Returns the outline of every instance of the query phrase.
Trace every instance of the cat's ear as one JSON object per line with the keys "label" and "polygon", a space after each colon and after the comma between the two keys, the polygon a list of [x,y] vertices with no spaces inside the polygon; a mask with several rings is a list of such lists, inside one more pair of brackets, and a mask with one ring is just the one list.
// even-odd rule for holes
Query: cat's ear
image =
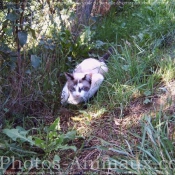
{"label": "cat's ear", "polygon": [[92,74],[85,74],[85,77],[84,75],[83,80],[85,80],[91,83]]}
{"label": "cat's ear", "polygon": [[67,73],[65,73],[65,76],[67,80],[74,80],[73,74]]}

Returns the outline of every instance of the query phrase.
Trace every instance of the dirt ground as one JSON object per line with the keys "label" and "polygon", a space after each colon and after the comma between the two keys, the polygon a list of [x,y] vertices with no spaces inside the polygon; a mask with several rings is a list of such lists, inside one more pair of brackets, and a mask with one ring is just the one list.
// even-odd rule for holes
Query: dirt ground
{"label": "dirt ground", "polygon": [[[102,174],[110,174],[113,172],[106,170],[102,169],[98,170],[99,163],[105,162],[111,156],[117,156],[117,154],[111,151],[105,147],[110,148],[111,145],[118,147],[122,145],[126,145],[125,138],[132,144],[136,145],[140,141],[134,137],[132,137],[130,133],[141,133],[141,127],[140,123],[142,118],[146,115],[150,115],[154,118],[156,112],[161,111],[167,115],[173,115],[175,112],[175,80],[167,84],[162,86],[158,88],[156,94],[151,96],[146,97],[142,97],[132,100],[129,106],[122,110],[119,108],[109,113],[105,113],[99,118],[91,120],[87,125],[82,120],[76,121],[72,120],[73,115],[74,116],[78,114],[75,111],[64,108],[60,109],[61,121],[61,128],[66,131],[66,128],[74,127],[78,130],[84,129],[86,134],[83,138],[77,139],[74,143],[77,147],[79,151],[76,154],[72,152],[67,152],[67,156],[63,155],[62,164],[63,167],[69,167],[72,171],[73,174],[85,174],[88,172],[92,172]],[[171,135],[174,135],[174,125],[170,123],[170,130]],[[71,156],[74,161],[74,163],[70,165],[66,158],[71,158]],[[144,103],[147,98],[149,102],[146,104]]]}

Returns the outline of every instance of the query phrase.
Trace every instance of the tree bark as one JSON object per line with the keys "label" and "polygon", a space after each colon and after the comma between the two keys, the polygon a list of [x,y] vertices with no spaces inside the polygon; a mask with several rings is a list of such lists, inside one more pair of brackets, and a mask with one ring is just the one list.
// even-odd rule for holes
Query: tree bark
{"label": "tree bark", "polygon": [[0,0],[0,10],[3,10],[3,0]]}
{"label": "tree bark", "polygon": [[89,20],[93,6],[95,0],[84,0],[82,4],[81,12],[79,21],[80,21],[81,24],[88,25],[89,24]]}

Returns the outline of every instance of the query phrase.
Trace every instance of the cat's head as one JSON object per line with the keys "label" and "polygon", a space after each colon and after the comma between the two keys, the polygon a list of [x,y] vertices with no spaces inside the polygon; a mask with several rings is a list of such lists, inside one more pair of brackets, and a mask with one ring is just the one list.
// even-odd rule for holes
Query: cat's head
{"label": "cat's head", "polygon": [[77,73],[72,74],[68,73],[65,73],[65,74],[67,81],[67,86],[70,94],[71,94],[73,98],[78,100],[79,99],[83,99],[89,90],[91,86],[91,79],[92,75],[91,74]]}

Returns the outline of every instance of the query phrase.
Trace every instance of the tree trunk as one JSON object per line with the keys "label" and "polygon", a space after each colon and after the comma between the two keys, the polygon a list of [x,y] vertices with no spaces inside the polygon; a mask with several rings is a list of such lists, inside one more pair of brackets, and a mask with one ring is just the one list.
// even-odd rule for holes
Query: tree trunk
{"label": "tree trunk", "polygon": [[81,17],[80,21],[86,25],[90,24],[89,23],[89,20],[93,6],[95,0],[85,0],[83,4],[82,12],[81,13]]}
{"label": "tree trunk", "polygon": [[98,15],[102,16],[106,15],[109,11],[111,6],[111,4],[109,0],[96,0],[94,3],[92,11],[92,15],[95,16],[100,16]]}
{"label": "tree trunk", "polygon": [[3,0],[0,0],[0,10],[3,10]]}

